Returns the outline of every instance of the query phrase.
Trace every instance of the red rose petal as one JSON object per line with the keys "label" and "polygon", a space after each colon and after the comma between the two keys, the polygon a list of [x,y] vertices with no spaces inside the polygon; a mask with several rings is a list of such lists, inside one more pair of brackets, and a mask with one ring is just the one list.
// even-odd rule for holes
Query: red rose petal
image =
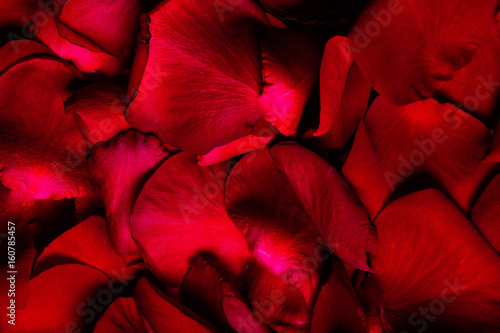
{"label": "red rose petal", "polygon": [[227,172],[224,164],[211,167],[197,167],[195,155],[185,152],[173,156],[166,160],[146,183],[136,202],[131,219],[132,235],[141,249],[146,264],[168,286],[180,286],[185,275],[188,271],[190,261],[199,255],[216,259],[221,271],[229,276],[238,276],[245,266],[249,256],[248,249],[245,240],[228,216],[224,208],[223,195],[223,186]]}
{"label": "red rose petal", "polygon": [[457,70],[470,63],[478,47],[482,43],[487,31],[495,25],[494,15],[497,1],[489,0],[479,2],[472,0],[457,2],[450,0],[426,0],[415,2],[408,0],[395,1],[389,0],[377,0],[361,15],[349,36],[351,48],[357,63],[374,88],[390,102],[397,105],[403,105],[431,97],[434,92],[443,86],[444,82],[451,79]]}
{"label": "red rose petal", "polygon": [[95,333],[127,333],[131,332],[144,333],[152,332],[138,308],[133,298],[120,297],[111,304],[97,323],[93,331]]}
{"label": "red rose petal", "polygon": [[157,138],[151,135],[146,135],[134,130],[130,130],[115,137],[110,140],[95,147],[89,160],[89,168],[99,187],[105,206],[109,230],[112,243],[118,254],[122,255],[127,265],[141,257],[136,244],[131,235],[130,220],[134,204],[143,186],[148,178],[168,155],[168,153]]}
{"label": "red rose petal", "polygon": [[49,198],[57,199],[87,196],[92,190],[85,162],[88,147],[72,116],[64,112],[64,101],[72,94],[68,85],[81,76],[73,66],[51,57],[25,59],[11,66],[0,75],[0,83],[3,88],[0,94],[0,124],[2,135],[3,148],[0,158],[1,178],[4,185],[12,190],[12,194],[24,201]]}
{"label": "red rose petal", "polygon": [[102,218],[98,216],[92,216],[81,222],[57,238],[47,246],[37,260],[33,274],[38,275],[54,266],[75,263],[88,265],[103,272],[108,278],[121,281],[130,281],[137,270],[137,266],[125,267],[123,261],[117,254],[111,244],[108,233],[106,221]]}
{"label": "red rose petal", "polygon": [[73,113],[77,123],[83,135],[92,148],[99,141],[107,141],[120,132],[130,129],[131,127],[124,118],[126,89],[108,82],[103,82],[90,85],[77,91],[65,104],[65,111]]}
{"label": "red rose petal", "polygon": [[439,95],[443,95],[479,116],[487,120],[495,117],[495,104],[499,98],[500,75],[500,32],[495,28],[491,28],[484,41],[479,47],[478,50],[471,63],[456,73],[451,81],[445,83],[443,87],[438,92]]}
{"label": "red rose petal", "polygon": [[[42,333],[57,332],[63,332],[70,330],[84,329],[96,316],[96,311],[89,302],[96,301],[95,296],[102,290],[107,290],[109,282],[108,278],[97,270],[87,266],[70,264],[58,266],[44,272],[30,281],[28,301],[24,310],[16,310],[15,325],[6,324],[2,318],[2,329],[8,332],[38,332]],[[104,309],[101,303],[94,303],[98,308]]]}
{"label": "red rose petal", "polygon": [[[221,1],[202,1],[181,0],[165,3],[152,13],[148,33],[147,25],[143,23],[137,59],[132,76],[129,95],[135,98],[128,107],[126,117],[130,124],[142,131],[155,133],[164,143],[198,154],[206,154],[215,148],[224,146],[231,142],[251,135],[258,121],[264,117],[286,135],[295,133],[302,111],[314,83],[321,54],[321,45],[314,36],[287,30],[272,32],[263,37],[270,28],[264,12],[255,4],[247,0],[232,4]],[[144,47],[150,32],[149,47]],[[140,87],[135,86],[141,80]]]}
{"label": "red rose petal", "polygon": [[430,332],[491,332],[498,330],[500,321],[500,290],[494,286],[500,285],[500,258],[458,208],[438,190],[424,190],[407,196],[392,203],[381,213],[375,222],[379,235],[376,255],[373,259],[376,286],[381,293],[382,321],[387,331],[407,330],[412,332],[425,329]]}
{"label": "red rose petal", "polygon": [[[63,37],[72,43],[83,47],[95,52],[102,50],[107,53],[119,57],[127,56],[131,53],[139,23],[139,14],[141,1],[137,0],[122,0],[116,1],[92,0],[69,0],[64,3],[58,18],[58,30]],[[92,45],[98,48],[93,50]]]}
{"label": "red rose petal", "polygon": [[464,211],[470,212],[475,197],[483,182],[495,166],[479,163],[486,151],[489,140],[489,134],[485,126],[478,120],[450,104],[440,104],[432,99],[415,103],[402,107],[393,106],[380,96],[373,103],[358,130],[353,148],[343,168],[343,173],[367,208],[372,218],[379,212],[394,191],[408,180],[419,175],[426,175],[449,193]]}
{"label": "red rose petal", "polygon": [[500,121],[499,121],[494,131],[493,137],[489,147],[486,155],[482,162],[485,163],[499,163],[500,161]]}
{"label": "red rose petal", "polygon": [[144,278],[140,279],[134,292],[134,299],[138,307],[154,332],[159,333],[181,332],[190,333],[218,332],[216,329],[192,312],[178,304],[163,293]]}
{"label": "red rose petal", "polygon": [[496,250],[500,253],[500,176],[498,173],[492,181],[491,181],[482,194],[471,213],[471,219],[483,235]]}
{"label": "red rose petal", "polygon": [[[298,221],[312,221],[330,249],[338,256],[358,269],[369,270],[367,262],[367,253],[372,252],[376,236],[367,215],[366,211],[342,177],[325,161],[315,154],[295,144],[281,144],[269,149],[250,154],[243,158],[232,171],[228,180],[226,190],[226,206],[232,218],[241,219],[247,222],[257,220],[262,224],[273,216],[268,214],[276,214],[276,218],[297,214],[294,218]],[[300,234],[299,224],[306,229],[305,222],[294,225],[280,221],[287,231],[282,234],[276,231],[275,240],[283,246],[287,235]],[[301,250],[315,251],[316,246],[321,245],[315,238],[309,239],[310,233],[305,233],[307,242],[303,245],[311,246]],[[251,210],[246,206],[249,204],[268,207],[266,212],[260,208]],[[292,254],[300,249],[292,241],[289,245]],[[269,236],[269,230],[262,229],[263,236]],[[280,247],[274,247],[273,252],[279,253]],[[250,221],[245,216],[253,217]],[[290,191],[282,191],[286,187]]]}

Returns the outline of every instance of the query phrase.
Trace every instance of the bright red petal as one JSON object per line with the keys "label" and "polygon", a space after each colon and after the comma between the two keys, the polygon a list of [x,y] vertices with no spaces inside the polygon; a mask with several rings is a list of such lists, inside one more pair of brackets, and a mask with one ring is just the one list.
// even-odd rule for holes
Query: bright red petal
{"label": "bright red petal", "polygon": [[457,2],[452,0],[426,0],[415,2],[411,0],[394,1],[390,0],[376,0],[361,16],[349,35],[351,50],[363,73],[377,91],[393,104],[403,105],[431,97],[434,92],[443,86],[444,82],[451,80],[456,71],[469,63],[491,27],[496,26],[494,16],[497,0],[487,0],[479,2],[471,0]]}
{"label": "bright red petal", "polygon": [[426,329],[426,332],[493,332],[498,330],[500,321],[500,291],[497,287],[500,283],[500,257],[491,247],[463,214],[447,197],[437,190],[424,190],[407,196],[392,203],[381,213],[375,222],[379,235],[376,254],[373,259],[376,285],[381,294],[382,321],[386,329],[390,332],[404,330],[413,332]]}
{"label": "bright red petal", "polygon": [[157,138],[151,135],[146,135],[134,130],[130,130],[115,137],[110,140],[95,147],[89,160],[89,168],[99,187],[105,206],[111,240],[115,249],[124,259],[127,264],[140,258],[140,254],[136,244],[132,237],[130,227],[130,219],[134,204],[147,179],[168,155],[168,153]]}
{"label": "bright red petal", "polygon": [[224,274],[235,276],[239,275],[245,267],[249,254],[245,240],[228,216],[224,208],[223,195],[223,186],[227,172],[225,164],[212,167],[201,167],[197,165],[195,156],[184,151],[166,160],[146,183],[136,202],[131,219],[132,235],[141,249],[146,264],[168,286],[180,286],[184,277],[188,271],[191,260],[200,255],[208,259],[213,258]]}
{"label": "bright red petal", "polygon": [[402,107],[393,106],[380,96],[374,101],[357,132],[353,148],[343,168],[343,173],[367,208],[373,219],[393,193],[404,185],[414,185],[409,181],[421,176],[436,183],[452,197],[464,211],[470,212],[475,197],[494,166],[480,163],[486,151],[489,140],[489,132],[481,122],[450,104],[440,104],[432,99],[415,103]]}

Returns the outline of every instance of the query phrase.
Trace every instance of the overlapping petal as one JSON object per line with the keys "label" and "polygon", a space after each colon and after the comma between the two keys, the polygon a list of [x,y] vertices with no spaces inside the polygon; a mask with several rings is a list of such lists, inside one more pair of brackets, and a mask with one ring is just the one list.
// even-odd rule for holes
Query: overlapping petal
{"label": "overlapping petal", "polygon": [[486,188],[475,205],[470,217],[479,230],[492,246],[494,248],[500,253],[500,176],[498,173],[491,181]]}

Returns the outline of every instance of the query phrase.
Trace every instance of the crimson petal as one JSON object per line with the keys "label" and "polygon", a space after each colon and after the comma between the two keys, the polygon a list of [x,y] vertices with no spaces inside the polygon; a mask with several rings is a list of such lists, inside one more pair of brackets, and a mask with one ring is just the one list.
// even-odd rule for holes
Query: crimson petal
{"label": "crimson petal", "polygon": [[478,47],[483,41],[488,30],[495,26],[494,12],[497,5],[497,0],[476,1],[472,0],[456,2],[452,0],[426,0],[415,2],[411,0],[377,0],[361,15],[349,36],[351,48],[357,63],[365,76],[372,84],[376,91],[382,95],[390,102],[397,105],[403,105],[431,97],[434,92],[443,86],[444,82],[451,79],[457,70],[470,63]]}
{"label": "crimson petal", "polygon": [[111,332],[115,333],[127,333],[131,332],[144,333],[153,332],[139,310],[133,298],[128,298],[120,297],[111,304],[97,323],[93,331],[95,333],[107,333]]}
{"label": "crimson petal", "polygon": [[500,291],[497,287],[500,283],[500,258],[464,215],[447,197],[437,190],[425,190],[408,195],[391,203],[379,216],[375,221],[379,235],[376,254],[373,259],[373,266],[375,274],[374,282],[381,294],[382,320],[386,330],[414,332],[425,329],[429,332],[493,332],[498,330],[500,321]]}
{"label": "crimson petal", "polygon": [[201,167],[197,165],[195,155],[184,152],[173,156],[165,161],[147,182],[136,201],[131,219],[132,235],[142,251],[144,260],[149,267],[166,285],[179,287],[188,270],[191,260],[200,255],[215,258],[222,272],[230,276],[238,276],[245,267],[249,254],[245,240],[228,216],[224,208],[223,195],[223,186],[227,173],[225,165],[220,164],[213,167]]}
{"label": "crimson petal", "polygon": [[468,114],[450,104],[441,104],[431,99],[414,103],[403,107],[393,106],[380,95],[371,106],[357,132],[353,148],[343,168],[343,173],[369,211],[371,218],[375,217],[393,193],[408,180],[419,175],[427,175],[449,194],[465,212],[470,212],[474,200],[482,185],[495,166],[480,163],[486,151],[490,137],[488,130],[482,123]]}
{"label": "crimson petal", "polygon": [[130,227],[130,219],[133,207],[141,189],[148,178],[168,155],[164,148],[156,137],[144,134],[134,130],[130,130],[117,136],[106,142],[100,144],[95,147],[89,160],[89,168],[99,187],[105,206],[109,230],[112,243],[118,254],[122,255],[127,265],[141,257],[136,244],[132,237]]}
{"label": "crimson petal", "polygon": [[[226,207],[233,218],[246,223],[258,216],[261,208],[252,210],[245,208],[249,204],[267,207],[267,211],[261,214],[275,213],[277,218],[289,216],[301,221],[312,221],[330,249],[340,258],[358,269],[369,270],[367,262],[367,253],[373,252],[376,236],[366,212],[352,190],[333,167],[317,155],[296,144],[280,144],[272,148],[247,155],[233,169],[228,180],[226,190]],[[298,234],[308,225],[301,223],[296,225],[290,224],[291,229],[283,234],[276,233],[276,240],[285,237],[280,243],[283,247],[287,235]],[[301,235],[307,235],[305,245],[318,244],[312,236],[311,230]],[[272,215],[258,217],[259,225],[268,223]],[[291,241],[291,254],[299,248]],[[262,233],[257,230],[247,236],[254,237]],[[275,247],[271,252],[285,250],[286,248]],[[315,251],[317,246],[313,246],[306,251]],[[243,224],[246,233],[252,231]],[[282,206],[276,206],[281,198]],[[289,191],[282,191],[287,187]]]}
{"label": "crimson petal", "polygon": [[482,194],[471,213],[471,219],[491,245],[500,253],[500,174],[497,174],[493,180],[491,181]]}
{"label": "crimson petal", "polygon": [[3,150],[0,159],[1,178],[4,185],[9,188],[23,201],[48,198],[55,199],[82,197],[92,193],[92,187],[88,180],[88,171],[85,164],[88,147],[72,116],[64,112],[64,101],[71,95],[70,84],[81,76],[73,66],[54,58],[45,56],[38,58],[28,58],[16,63],[0,74],[0,83],[3,88],[0,94],[0,117],[1,137]]}

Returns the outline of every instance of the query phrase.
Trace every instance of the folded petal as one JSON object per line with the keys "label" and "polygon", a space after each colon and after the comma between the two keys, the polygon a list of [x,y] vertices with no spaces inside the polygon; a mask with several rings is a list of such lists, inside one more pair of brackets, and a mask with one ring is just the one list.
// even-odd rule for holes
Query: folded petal
{"label": "folded petal", "polygon": [[97,323],[93,331],[96,333],[110,333],[108,332],[125,333],[133,332],[142,333],[147,333],[152,331],[139,310],[133,298],[120,297],[111,304]]}
{"label": "folded petal", "polygon": [[497,124],[493,134],[492,140],[491,141],[487,153],[482,162],[485,163],[499,163],[500,161],[500,120]]}
{"label": "folded petal", "polygon": [[443,194],[436,190],[425,190],[411,194],[391,203],[379,216],[375,222],[379,235],[376,254],[373,259],[373,267],[375,274],[375,284],[380,292],[380,300],[382,321],[386,330],[392,332],[404,330],[408,332],[416,332],[424,329],[428,332],[493,332],[498,330],[500,321],[500,291],[497,287],[500,282],[500,257],[486,241],[457,207]]}
{"label": "folded petal", "polygon": [[256,4],[248,0],[239,1],[236,5],[228,1],[208,1],[179,0],[164,3],[151,13],[149,27],[145,18],[140,37],[140,41],[128,93],[133,100],[128,107],[126,117],[129,123],[143,132],[154,133],[166,144],[201,155],[252,134],[258,121],[264,118],[286,135],[294,134],[303,109],[316,78],[321,54],[322,43],[316,36],[302,32],[285,30],[269,32],[269,23],[263,10]]}
{"label": "folded petal", "polygon": [[63,102],[71,95],[70,84],[82,76],[74,67],[58,59],[50,57],[32,57],[15,63],[0,74],[0,83],[3,88],[0,94],[0,124],[2,153],[0,155],[1,180],[4,185],[9,188],[22,200],[27,201],[46,198],[57,199],[77,197],[84,197],[92,192],[85,161],[88,147],[71,114],[65,114]]}
{"label": "folded petal", "polygon": [[490,137],[488,130],[480,121],[450,104],[441,104],[431,99],[414,103],[403,107],[393,106],[380,95],[371,106],[357,132],[353,148],[343,168],[343,173],[373,218],[396,190],[415,184],[406,181],[422,177],[441,187],[455,200],[464,211],[470,212],[474,200],[484,181],[492,171],[494,166],[480,163],[486,151]]}
{"label": "folded petal", "polygon": [[135,41],[139,23],[140,0],[122,0],[116,1],[92,0],[69,0],[64,2],[58,17],[58,30],[61,35],[70,42],[88,49],[94,51],[102,50],[107,53],[119,57],[124,57],[129,55],[132,51],[132,47]]}
{"label": "folded petal", "polygon": [[192,312],[175,302],[144,278],[140,279],[134,292],[134,299],[138,307],[150,326],[153,332],[158,333],[165,333],[178,332],[193,333],[216,332],[216,329]]}
{"label": "folded petal", "polygon": [[110,82],[102,82],[87,86],[79,90],[72,95],[65,104],[65,112],[72,112],[80,129],[91,148],[98,142],[103,141],[107,141],[120,132],[127,130],[131,128],[124,118],[126,89]]}
{"label": "folded petal", "polygon": [[34,268],[34,275],[38,275],[52,267],[68,264],[82,264],[90,266],[102,272],[110,279],[125,281],[133,280],[137,267],[126,268],[122,260],[113,248],[109,239],[106,222],[104,219],[98,216],[92,216],[69,230],[54,240],[42,253],[37,259],[37,263]]}
{"label": "folded petal", "polygon": [[118,254],[122,256],[127,264],[140,259],[140,254],[136,244],[132,238],[130,226],[130,219],[135,202],[142,188],[149,177],[169,154],[157,138],[151,135],[146,135],[134,130],[130,130],[96,146],[93,150],[89,162],[89,168],[100,190],[104,202],[111,241]]}
{"label": "folded petal", "polygon": [[135,204],[131,221],[132,235],[141,249],[146,264],[166,285],[179,287],[188,270],[191,260],[200,255],[205,258],[215,259],[212,263],[220,268],[221,273],[227,276],[238,276],[245,267],[249,254],[245,240],[228,216],[224,207],[223,196],[223,188],[227,173],[227,167],[221,164],[211,167],[201,167],[197,165],[195,155],[185,152],[173,156],[166,160],[146,183]]}
{"label": "folded petal", "polygon": [[435,91],[441,88],[445,82],[452,79],[457,70],[470,63],[479,46],[485,38],[487,31],[496,25],[494,16],[497,0],[488,0],[479,2],[472,0],[457,2],[450,0],[427,0],[415,2],[411,0],[394,1],[390,0],[377,0],[370,5],[358,19],[349,36],[351,48],[355,59],[363,73],[373,86],[375,90],[386,98],[392,104],[403,105],[431,97]]}
{"label": "folded petal", "polygon": [[463,110],[468,110],[482,119],[489,120],[496,120],[495,107],[499,97],[500,77],[500,33],[497,29],[493,27],[489,31],[484,42],[480,44],[475,56],[470,64],[458,71],[456,73],[451,81],[445,83],[441,89],[437,91],[438,95],[443,96],[450,100],[454,103],[462,106]]}
{"label": "folded petal", "polygon": [[500,174],[497,174],[482,193],[471,214],[471,219],[479,230],[492,246],[500,253]]}
{"label": "folded petal", "polygon": [[[290,264],[303,264],[302,257],[317,258],[317,247],[321,247],[324,243],[317,241],[314,230],[318,230],[327,247],[343,260],[359,269],[368,270],[367,253],[372,252],[376,236],[365,209],[352,190],[334,168],[317,155],[296,144],[280,144],[268,149],[250,154],[242,159],[231,172],[226,187],[226,207],[231,217],[246,237],[257,258],[270,259],[268,265],[274,268],[277,275]],[[311,228],[310,224],[314,224],[315,228]],[[298,259],[298,263],[293,262]]]}

